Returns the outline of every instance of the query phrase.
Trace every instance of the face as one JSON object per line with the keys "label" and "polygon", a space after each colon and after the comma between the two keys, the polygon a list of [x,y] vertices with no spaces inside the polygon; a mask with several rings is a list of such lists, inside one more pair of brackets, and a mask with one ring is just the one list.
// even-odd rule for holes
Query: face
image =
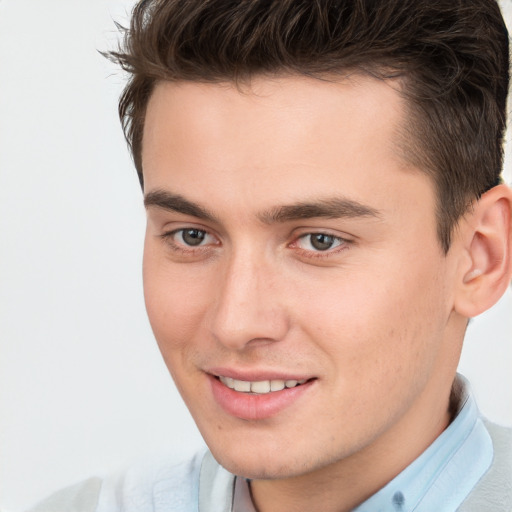
{"label": "face", "polygon": [[450,340],[454,338],[453,297],[454,262],[441,251],[436,235],[435,194],[428,177],[404,163],[397,148],[397,133],[403,124],[404,106],[398,92],[387,83],[361,77],[332,82],[296,77],[254,80],[250,89],[241,90],[229,84],[161,83],[156,88],[148,106],[143,144],[143,164],[148,222],[144,258],[145,298],[150,321],[163,357],[204,438],[218,461],[233,472],[252,478],[286,477],[317,470],[377,447],[385,439],[400,438],[401,444],[414,425],[445,414],[439,397],[447,395],[458,355]]}

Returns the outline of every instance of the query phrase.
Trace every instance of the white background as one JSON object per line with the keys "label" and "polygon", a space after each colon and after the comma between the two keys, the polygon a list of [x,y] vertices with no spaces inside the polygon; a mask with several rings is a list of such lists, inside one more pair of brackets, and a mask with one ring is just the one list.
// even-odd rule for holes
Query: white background
{"label": "white background", "polygon": [[[98,54],[97,49],[111,49],[117,36],[113,19],[126,23],[133,0],[0,0],[0,504],[10,510],[21,510],[53,490],[86,477],[110,471],[142,455],[171,450],[180,457],[195,450],[202,442],[168,375],[156,347],[144,312],[141,278],[141,259],[144,219],[140,189],[117,119],[117,99],[124,81],[122,73]],[[492,419],[512,426],[512,301],[510,290],[505,300],[471,325],[460,369],[472,380],[481,408]]]}

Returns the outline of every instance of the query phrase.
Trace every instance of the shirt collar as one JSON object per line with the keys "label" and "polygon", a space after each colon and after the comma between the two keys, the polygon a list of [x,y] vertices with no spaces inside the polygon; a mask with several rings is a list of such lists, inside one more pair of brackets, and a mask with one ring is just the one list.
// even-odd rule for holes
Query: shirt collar
{"label": "shirt collar", "polygon": [[480,417],[476,403],[470,391],[469,384],[464,377],[458,375],[454,384],[455,398],[459,400],[456,405],[458,412],[451,424],[447,428],[426,450],[401,473],[373,496],[354,509],[354,512],[374,512],[383,511],[404,512],[430,512],[434,510],[456,510],[491,464],[493,456],[492,441]]}

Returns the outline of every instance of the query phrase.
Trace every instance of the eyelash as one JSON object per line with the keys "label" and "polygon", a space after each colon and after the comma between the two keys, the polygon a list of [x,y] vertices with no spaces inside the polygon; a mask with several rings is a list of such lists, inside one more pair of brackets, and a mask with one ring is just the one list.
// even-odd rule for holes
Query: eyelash
{"label": "eyelash", "polygon": [[[332,257],[348,249],[348,248],[354,242],[348,239],[328,233],[319,231],[321,232],[310,232],[302,234],[295,239],[288,247],[294,247],[298,250],[300,254],[308,258],[325,259]],[[319,250],[312,250],[304,249],[298,246],[299,242],[315,235],[321,235],[333,239],[333,243],[339,243],[335,247],[327,249],[323,251]],[[309,244],[312,245],[310,240]]]}
{"label": "eyelash", "polygon": [[[321,231],[304,233],[298,236],[287,246],[295,249],[303,256],[307,258],[328,258],[348,249],[353,242],[352,240]],[[161,234],[160,238],[164,240],[174,251],[187,255],[191,255],[206,251],[211,248],[207,245],[189,246],[184,243],[180,244],[175,242],[174,237],[179,234],[188,231],[196,231],[204,234],[205,237],[212,236],[208,231],[192,227],[182,228]],[[329,248],[324,251],[318,250],[312,250],[304,249],[298,246],[299,242],[315,235],[321,235],[332,238],[334,243],[339,243],[333,248]]]}
{"label": "eyelash", "polygon": [[177,234],[182,233],[182,234],[187,231],[196,231],[202,233],[206,236],[212,236],[205,230],[193,227],[185,227],[161,234],[160,237],[162,239],[172,248],[172,250],[183,254],[188,255],[198,254],[199,252],[203,252],[209,249],[209,247],[203,245],[193,246],[189,246],[184,243],[180,244],[176,243],[174,238]]}

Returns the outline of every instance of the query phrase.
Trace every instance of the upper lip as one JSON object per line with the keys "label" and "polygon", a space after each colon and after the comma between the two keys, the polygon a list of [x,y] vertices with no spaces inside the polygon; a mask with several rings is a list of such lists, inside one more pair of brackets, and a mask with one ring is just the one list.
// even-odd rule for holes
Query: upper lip
{"label": "upper lip", "polygon": [[287,380],[309,380],[314,377],[307,374],[281,370],[261,369],[240,369],[215,367],[217,368],[209,368],[206,372],[216,377],[222,376],[238,380],[256,382],[256,381]]}

